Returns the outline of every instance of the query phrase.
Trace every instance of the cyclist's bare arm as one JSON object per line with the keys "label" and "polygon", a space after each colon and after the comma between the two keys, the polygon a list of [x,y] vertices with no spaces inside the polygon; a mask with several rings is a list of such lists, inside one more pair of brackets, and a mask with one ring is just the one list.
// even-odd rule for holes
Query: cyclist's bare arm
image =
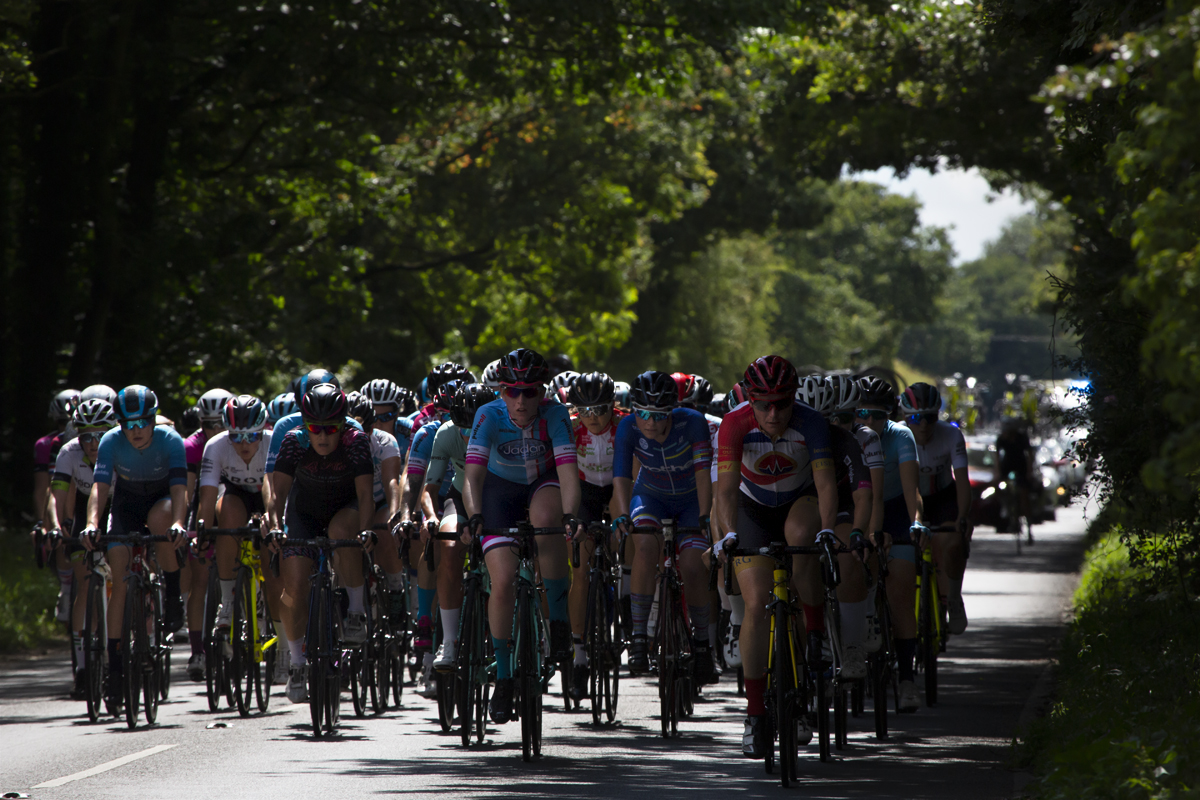
{"label": "cyclist's bare arm", "polygon": [[[734,515],[737,507],[737,495],[740,488],[741,476],[738,463],[734,463],[731,468],[718,471],[716,509],[719,515],[719,525],[720,529],[727,532],[736,530]],[[834,505],[836,509],[836,484],[835,489]]]}
{"label": "cyclist's bare arm", "polygon": [[463,492],[463,503],[467,516],[470,517],[481,512],[482,487],[488,470],[486,464],[466,463],[465,470]]}
{"label": "cyclist's bare arm", "polygon": [[214,486],[201,486],[199,489],[199,498],[197,519],[203,522],[206,527],[216,527],[216,506],[218,491],[218,487]]}
{"label": "cyclist's bare arm", "polygon": [[883,513],[884,469],[879,467],[869,469],[872,482],[870,512],[870,527],[866,530],[870,534],[882,530],[883,522]]}
{"label": "cyclist's bare arm", "polygon": [[186,486],[179,484],[170,487],[170,496],[172,503],[172,511],[174,519],[174,524],[181,528],[185,527],[188,508],[187,499],[187,491]]}
{"label": "cyclist's bare arm", "polygon": [[401,458],[393,457],[384,460],[381,464],[381,481],[383,485],[388,512],[388,520],[393,519],[400,510],[401,496],[400,492],[401,488]]}
{"label": "cyclist's bare arm", "polygon": [[576,516],[579,512],[581,497],[578,468],[577,464],[571,463],[557,465],[556,470],[559,480],[562,506],[564,515]]}
{"label": "cyclist's bare arm", "polygon": [[273,481],[274,503],[269,507],[271,511],[270,516],[272,528],[282,531],[286,502],[287,498],[293,483],[293,477],[277,471],[273,473]]}
{"label": "cyclist's bare arm", "polygon": [[920,521],[921,517],[918,488],[919,466],[917,460],[899,464],[899,471],[904,495],[910,519],[914,523]]}
{"label": "cyclist's bare arm", "polygon": [[702,469],[698,469],[695,473],[698,503],[701,515],[710,514],[713,503],[713,491],[712,484],[709,478],[710,469],[707,465]]}
{"label": "cyclist's bare arm", "polygon": [[107,503],[110,490],[110,484],[96,481],[92,487],[89,497],[87,512],[87,523],[89,527],[99,530],[101,512]]}
{"label": "cyclist's bare arm", "polygon": [[621,477],[613,477],[613,490],[612,508],[614,519],[620,516],[628,516],[632,492],[633,481],[629,478]]}
{"label": "cyclist's bare arm", "polygon": [[47,529],[59,528],[66,531],[65,521],[67,514],[67,502],[68,490],[51,486],[47,502],[46,511],[43,517],[43,527]]}
{"label": "cyclist's bare arm", "polygon": [[373,475],[367,475],[360,475],[355,478],[355,486],[358,504],[359,522],[359,531],[372,531],[375,510],[374,491],[374,480]]}
{"label": "cyclist's bare arm", "polygon": [[835,470],[831,463],[826,469],[813,469],[813,479],[817,492],[822,528],[828,530],[835,529],[838,510],[838,496]]}
{"label": "cyclist's bare arm", "polygon": [[865,487],[856,489],[851,493],[854,505],[853,528],[866,533],[870,532],[867,527],[873,518],[873,506],[872,497],[874,489]]}

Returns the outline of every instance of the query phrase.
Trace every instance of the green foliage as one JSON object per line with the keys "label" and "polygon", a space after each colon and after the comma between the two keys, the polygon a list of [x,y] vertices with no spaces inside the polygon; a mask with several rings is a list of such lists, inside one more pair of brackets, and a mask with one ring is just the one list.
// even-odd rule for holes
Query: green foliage
{"label": "green foliage", "polygon": [[58,585],[57,577],[53,569],[37,569],[32,560],[27,537],[6,531],[0,531],[0,600],[0,653],[10,653],[29,649],[62,635],[62,625],[56,622],[54,616]]}

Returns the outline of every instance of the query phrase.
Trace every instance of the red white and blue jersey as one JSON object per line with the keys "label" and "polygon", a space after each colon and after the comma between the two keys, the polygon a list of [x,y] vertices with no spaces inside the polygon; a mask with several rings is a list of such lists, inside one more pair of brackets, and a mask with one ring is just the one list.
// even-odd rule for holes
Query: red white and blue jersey
{"label": "red white and blue jersey", "polygon": [[671,427],[664,441],[660,443],[642,435],[636,424],[636,415],[631,414],[620,421],[616,434],[613,477],[632,478],[632,459],[636,455],[641,466],[635,485],[638,490],[648,490],[659,495],[681,495],[696,491],[697,473],[702,473],[700,480],[707,479],[712,456],[708,422],[700,412],[684,408],[677,408],[671,411]]}
{"label": "red white and blue jersey", "polygon": [[527,427],[519,428],[511,419],[503,399],[498,399],[480,407],[477,411],[465,458],[465,465],[485,464],[491,473],[511,482],[530,485],[559,466],[577,464],[576,446],[568,407],[546,400],[541,401],[537,414]]}
{"label": "red white and blue jersey", "polygon": [[834,469],[829,426],[821,413],[796,400],[788,427],[778,438],[773,439],[758,426],[751,404],[745,402],[727,414],[723,419],[718,432],[718,474],[740,469],[742,492],[761,505],[776,507],[790,503],[812,486],[814,470]]}

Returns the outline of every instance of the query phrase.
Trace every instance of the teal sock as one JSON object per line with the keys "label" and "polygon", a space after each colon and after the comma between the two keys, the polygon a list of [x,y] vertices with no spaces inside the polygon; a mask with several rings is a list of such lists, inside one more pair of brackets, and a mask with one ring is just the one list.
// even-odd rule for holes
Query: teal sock
{"label": "teal sock", "polygon": [[512,678],[511,665],[510,644],[508,639],[503,640],[493,637],[492,639],[497,667],[497,679],[499,680]]}
{"label": "teal sock", "polygon": [[560,579],[543,579],[546,590],[549,608],[549,617],[551,621],[568,621],[568,610],[567,601],[569,589],[569,579],[565,577]]}
{"label": "teal sock", "polygon": [[431,617],[432,603],[436,594],[436,589],[427,589],[418,587],[417,593],[418,599],[418,619],[422,617]]}

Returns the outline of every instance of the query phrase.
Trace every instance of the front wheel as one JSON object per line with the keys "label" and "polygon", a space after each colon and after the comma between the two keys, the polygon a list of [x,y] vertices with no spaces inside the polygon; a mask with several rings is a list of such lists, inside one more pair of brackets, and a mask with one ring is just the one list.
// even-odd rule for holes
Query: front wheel
{"label": "front wheel", "polygon": [[88,580],[88,593],[86,605],[83,638],[85,657],[86,697],[88,718],[93,724],[99,720],[103,706],[103,676],[105,649],[107,645],[104,620],[105,609],[104,604],[105,587],[102,580],[91,575]]}
{"label": "front wheel", "polygon": [[143,621],[143,628],[145,632],[145,646],[144,657],[142,661],[144,714],[147,724],[155,724],[160,697],[162,670],[162,652],[168,648],[165,642],[160,638],[163,634],[158,602],[159,596],[157,589],[152,587],[144,596],[145,615]]}
{"label": "front wheel", "polygon": [[121,652],[124,663],[124,675],[125,717],[128,729],[136,728],[140,708],[141,692],[141,661],[138,654],[138,638],[137,631],[142,628],[143,622],[142,615],[144,610],[140,601],[140,590],[131,585],[127,588]]}

